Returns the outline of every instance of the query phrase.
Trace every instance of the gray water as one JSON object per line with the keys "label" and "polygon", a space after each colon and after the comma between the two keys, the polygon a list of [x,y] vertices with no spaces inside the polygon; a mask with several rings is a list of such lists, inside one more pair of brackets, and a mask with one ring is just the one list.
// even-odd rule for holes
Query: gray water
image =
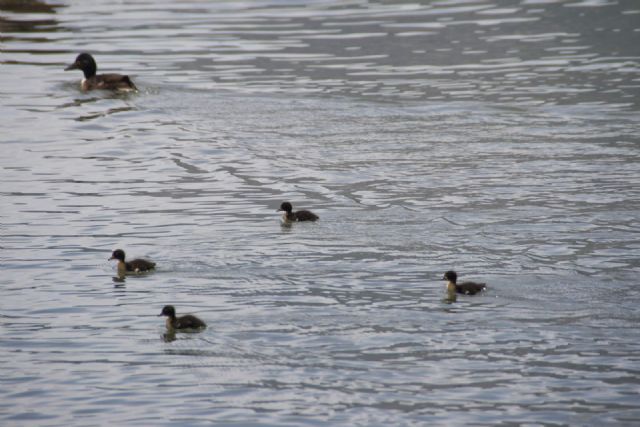
{"label": "gray water", "polygon": [[[412,1],[82,1],[52,1],[0,2],[0,160],[1,174],[0,425],[5,426],[210,426],[594,425],[640,425],[640,283],[640,3],[632,0]],[[141,90],[127,95],[79,91],[80,71],[63,72],[81,50],[93,53],[102,72],[127,72]],[[203,332],[168,335],[158,314],[165,303],[201,317],[210,326]],[[159,263],[156,273],[119,280],[108,258],[115,247]],[[448,301],[440,277],[452,268],[464,279],[487,281],[488,292]],[[276,208],[285,200],[320,214],[320,222],[282,226]]]}

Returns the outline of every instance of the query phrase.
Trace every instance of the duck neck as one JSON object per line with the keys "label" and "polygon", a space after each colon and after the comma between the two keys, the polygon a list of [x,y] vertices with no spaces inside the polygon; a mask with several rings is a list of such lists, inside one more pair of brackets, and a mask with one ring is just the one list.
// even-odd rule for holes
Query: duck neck
{"label": "duck neck", "polygon": [[449,280],[448,282],[447,280],[446,288],[448,292],[456,292],[456,286],[455,282],[453,282]]}
{"label": "duck neck", "polygon": [[175,315],[173,316],[168,316],[166,320],[166,327],[169,329],[173,329],[175,326],[177,322],[176,316]]}
{"label": "duck neck", "polygon": [[122,260],[118,260],[117,268],[118,274],[123,275],[126,273],[126,263]]}
{"label": "duck neck", "polygon": [[293,221],[296,219],[295,214],[291,211],[285,211],[283,214],[283,219],[286,221]]}
{"label": "duck neck", "polygon": [[89,64],[89,65],[82,69],[85,79],[89,79],[95,76],[97,72],[97,68],[98,67],[93,64]]}

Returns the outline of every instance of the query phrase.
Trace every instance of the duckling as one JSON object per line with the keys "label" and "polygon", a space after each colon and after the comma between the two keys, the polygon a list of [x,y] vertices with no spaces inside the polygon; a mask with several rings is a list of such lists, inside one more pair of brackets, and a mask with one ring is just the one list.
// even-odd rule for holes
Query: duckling
{"label": "duckling", "polygon": [[307,210],[300,210],[292,213],[292,204],[288,202],[283,202],[277,212],[283,211],[283,221],[315,221],[319,219],[317,215]]}
{"label": "duckling", "polygon": [[96,74],[97,70],[97,66],[93,57],[87,53],[80,53],[72,64],[65,68],[65,71],[77,69],[83,70],[84,78],[81,82],[81,90],[86,91],[95,89],[99,89],[123,91],[137,91],[137,87],[133,83],[127,75],[115,74]]}
{"label": "duckling", "polygon": [[128,272],[138,273],[145,272],[155,269],[156,263],[147,260],[141,259],[135,259],[126,263],[125,258],[125,252],[121,249],[117,249],[112,252],[112,256],[108,259],[111,260],[115,259],[118,260],[118,276],[124,276]]}
{"label": "duckling", "polygon": [[176,317],[175,307],[171,305],[167,305],[163,307],[162,311],[159,316],[167,316],[166,325],[168,329],[197,329],[206,328],[206,324],[200,319],[195,316],[190,314],[178,317]]}
{"label": "duckling", "polygon": [[486,283],[464,282],[457,285],[457,273],[454,271],[448,271],[444,273],[443,280],[447,280],[446,288],[448,292],[453,294],[458,293],[462,294],[473,295],[479,292],[486,290]]}

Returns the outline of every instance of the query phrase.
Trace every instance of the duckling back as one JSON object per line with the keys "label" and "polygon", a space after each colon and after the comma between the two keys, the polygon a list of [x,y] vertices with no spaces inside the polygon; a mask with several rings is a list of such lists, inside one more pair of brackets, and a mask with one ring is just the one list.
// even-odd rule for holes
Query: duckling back
{"label": "duckling back", "polygon": [[125,263],[126,271],[131,272],[144,272],[149,271],[155,269],[156,264],[157,263],[142,259],[135,259]]}
{"label": "duckling back", "polygon": [[300,221],[315,221],[319,219],[317,215],[310,211],[306,210],[302,210],[294,212],[295,220]]}
{"label": "duckling back", "polygon": [[486,283],[465,282],[455,285],[457,293],[469,295],[473,295],[480,292],[486,290]]}
{"label": "duckling back", "polygon": [[172,326],[177,329],[197,329],[206,328],[206,323],[200,319],[193,315],[188,314],[174,319]]}

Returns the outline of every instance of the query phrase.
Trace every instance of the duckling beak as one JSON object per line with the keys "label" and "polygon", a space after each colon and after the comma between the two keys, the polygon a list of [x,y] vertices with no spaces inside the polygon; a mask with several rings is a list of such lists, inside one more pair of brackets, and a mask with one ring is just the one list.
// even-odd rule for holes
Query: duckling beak
{"label": "duckling beak", "polygon": [[77,62],[74,62],[65,68],[65,72],[66,71],[72,70],[80,68],[79,67]]}

